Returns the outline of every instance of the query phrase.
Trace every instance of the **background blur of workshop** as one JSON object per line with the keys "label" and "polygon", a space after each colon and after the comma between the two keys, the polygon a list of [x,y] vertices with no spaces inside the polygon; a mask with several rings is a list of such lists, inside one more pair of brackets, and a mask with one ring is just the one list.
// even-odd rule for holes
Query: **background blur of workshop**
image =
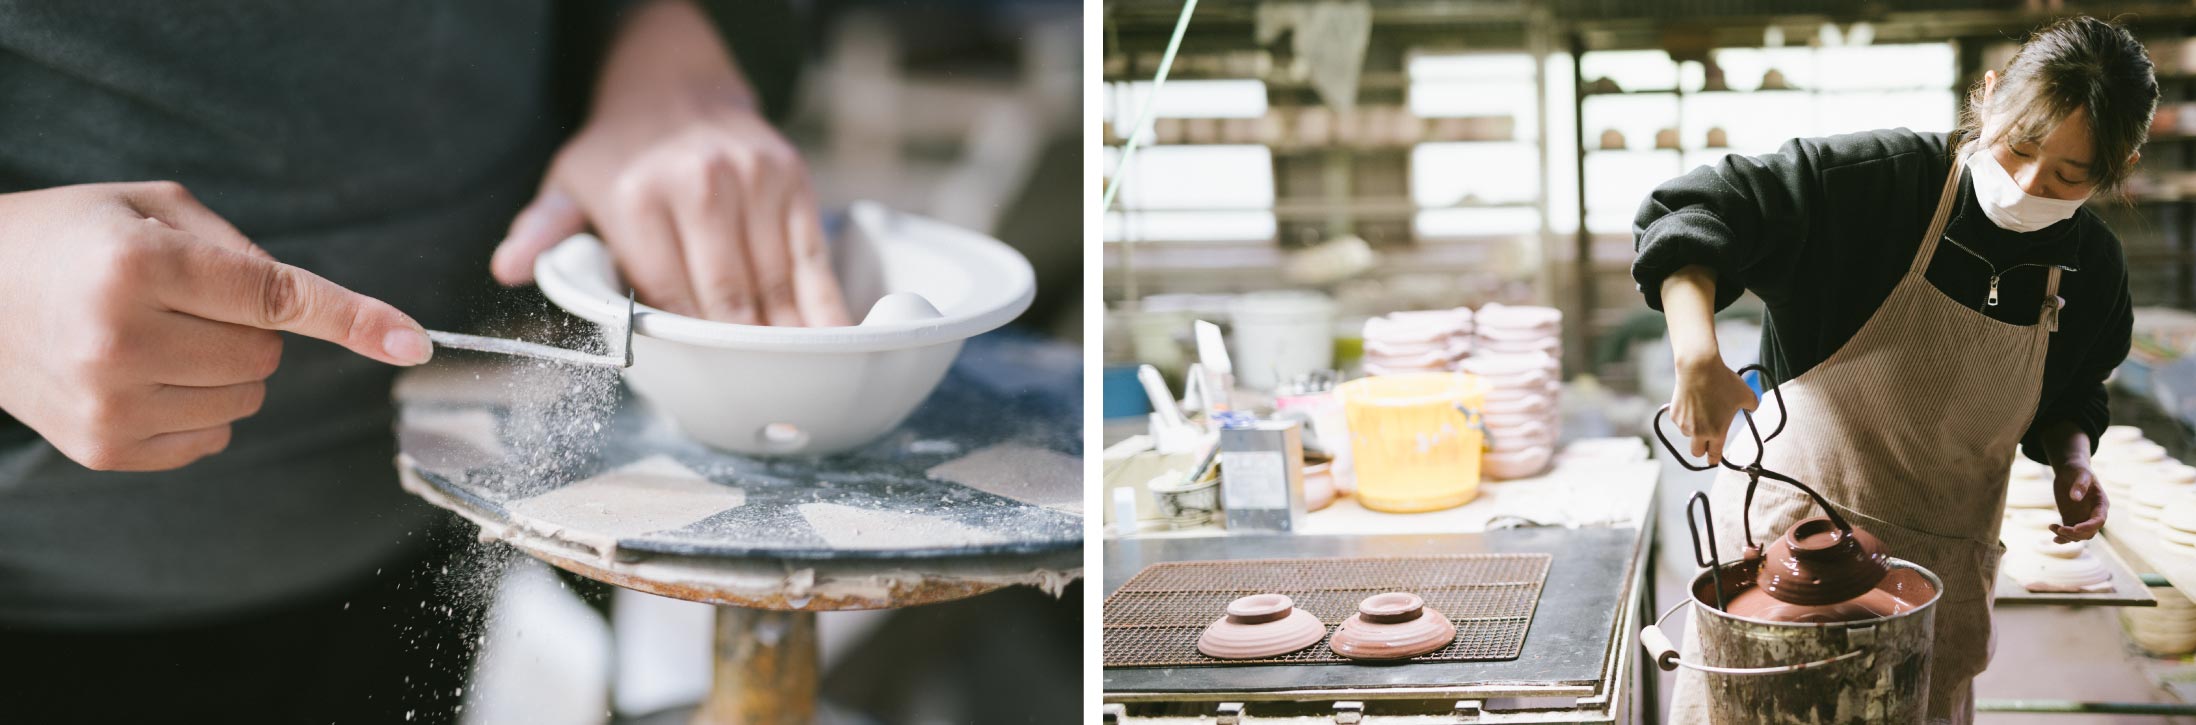
{"label": "background blur of workshop", "polygon": [[[1622,722],[1659,717],[1671,676],[1640,664],[1642,620],[1677,602],[1697,568],[1686,540],[1685,503],[1712,475],[1683,470],[1653,446],[1648,424],[1675,377],[1662,316],[1646,307],[1630,276],[1633,216],[1654,186],[1729,154],[1766,154],[1789,139],[1886,128],[1950,131],[1967,88],[2006,62],[2027,32],[2067,12],[2118,19],[2148,46],[2162,97],[2127,199],[2092,202],[2125,244],[2136,311],[2135,348],[2112,382],[2112,418],[2164,449],[2163,468],[2196,460],[2196,6],[2185,3],[2049,3],[1996,0],[1749,2],[1738,0],[1209,0],[1195,4],[1158,97],[1151,92],[1185,6],[1174,0],[1106,0],[1103,18],[1105,184],[1119,187],[1104,215],[1106,596],[1152,563],[1301,556],[1343,537],[1342,552],[1547,551],[1558,561],[1604,560],[1608,581],[1561,592],[1552,571],[1529,618],[1511,658],[1412,663],[1356,678],[1301,664],[1161,670],[1116,644],[1131,631],[1108,608],[1104,703],[1121,722],[1189,722],[1193,718],[1453,716],[1468,722]],[[2196,723],[2196,552],[2167,521],[2189,483],[2115,493],[2112,522],[2089,551],[2112,567],[2113,592],[2087,600],[2038,598],[2000,579],[1994,666],[1975,683],[1982,723]],[[1761,303],[1749,295],[1717,318],[1729,365],[1756,363]],[[1418,432],[1466,427],[1481,435],[1397,442]],[[1490,382],[1477,390],[1437,381],[1453,370]],[[1428,467],[1469,465],[1469,475],[1419,476]],[[1132,136],[1140,147],[1115,179]],[[1478,418],[1441,413],[1463,404]]]}

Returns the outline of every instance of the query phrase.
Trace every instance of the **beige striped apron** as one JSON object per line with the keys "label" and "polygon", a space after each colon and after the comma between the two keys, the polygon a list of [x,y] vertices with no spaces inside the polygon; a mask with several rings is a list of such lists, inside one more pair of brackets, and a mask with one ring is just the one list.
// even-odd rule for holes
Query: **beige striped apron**
{"label": "beige striped apron", "polygon": [[[1924,278],[1959,189],[1957,163],[1913,261],[1890,295],[1859,331],[1829,358],[1781,387],[1785,410],[1777,410],[1776,396],[1764,396],[1756,417],[1765,435],[1784,419],[1785,431],[1767,446],[1762,465],[1815,487],[1854,524],[1880,537],[1891,555],[1918,563],[1941,577],[1946,589],[1936,608],[1928,722],[1965,724],[1973,718],[1972,680],[1990,662],[1992,589],[2002,548],[1997,540],[2010,464],[2036,410],[2049,336],[2057,324],[2059,268],[2051,267],[2037,325],[2005,324],[1948,297]],[[1754,540],[1764,547],[1799,520],[1816,515],[1812,501],[1787,485],[1764,479],[1756,492],[1752,518]],[[1739,553],[1745,474],[1722,469],[1711,491],[1721,560],[1733,561]],[[1702,674],[1685,668],[1678,675],[1668,723],[1709,723]],[[1728,437],[1745,441],[1729,449],[1741,460],[1751,459],[1753,443],[1740,421]],[[1689,629],[1683,647],[1685,658],[1697,658],[1700,650]]]}

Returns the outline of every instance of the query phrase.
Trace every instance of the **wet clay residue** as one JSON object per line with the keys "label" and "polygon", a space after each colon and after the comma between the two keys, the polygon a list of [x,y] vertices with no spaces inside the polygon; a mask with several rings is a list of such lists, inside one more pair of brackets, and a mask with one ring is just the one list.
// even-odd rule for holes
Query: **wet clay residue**
{"label": "wet clay residue", "polygon": [[1730,602],[1727,611],[1733,615],[1767,621],[1809,623],[1844,622],[1884,617],[1909,611],[1931,600],[1936,592],[1922,575],[1909,569],[1894,569],[1871,589],[1854,598],[1826,604],[1798,604],[1780,600],[1759,586],[1748,584]]}

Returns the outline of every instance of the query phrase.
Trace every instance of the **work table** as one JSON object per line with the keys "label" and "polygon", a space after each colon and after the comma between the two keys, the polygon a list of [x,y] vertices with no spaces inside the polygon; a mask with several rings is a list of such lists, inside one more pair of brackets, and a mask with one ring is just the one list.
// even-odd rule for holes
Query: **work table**
{"label": "work table", "polygon": [[1627,722],[1634,703],[1625,679],[1636,674],[1635,638],[1641,613],[1651,606],[1647,575],[1658,467],[1637,438],[1586,440],[1569,445],[1550,471],[1536,478],[1483,483],[1479,497],[1464,506],[1434,512],[1399,514],[1367,510],[1346,495],[1325,510],[1309,513],[1296,534],[1229,532],[1214,525],[1110,538],[1105,543],[1103,583],[1108,596],[1149,564],[1173,561],[1538,552],[1554,556],[1519,657],[1509,660],[1382,664],[1275,664],[1156,668],[1105,668],[1102,679],[1108,719],[1115,722],[1187,722],[1209,717],[1236,723],[1327,714],[1368,723],[1448,721],[1470,715],[1477,722]]}

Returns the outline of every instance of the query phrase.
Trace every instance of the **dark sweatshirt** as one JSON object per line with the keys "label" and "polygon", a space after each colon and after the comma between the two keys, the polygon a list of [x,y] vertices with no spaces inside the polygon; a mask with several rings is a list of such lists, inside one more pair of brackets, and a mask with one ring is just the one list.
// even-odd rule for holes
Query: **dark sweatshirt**
{"label": "dark sweatshirt", "polygon": [[[1768,307],[1761,356],[1776,380],[1791,380],[1828,357],[1861,329],[1909,267],[1934,212],[1947,173],[1959,169],[1943,133],[1915,133],[1904,128],[1790,141],[1775,153],[1757,157],[1734,155],[1664,183],[1642,204],[1635,221],[1637,253],[1632,272],[1650,308],[1662,310],[1660,291],[1665,277],[1690,264],[1715,269],[1718,311],[1750,291]],[[2103,381],[2128,354],[2133,319],[2124,256],[2118,238],[2086,207],[2069,219],[2026,235],[2001,229],[1987,219],[1977,204],[1971,180],[1964,178],[1946,235],[1976,253],[1940,240],[1925,277],[1951,299],[2011,325],[2036,325],[2049,265],[2065,266],[2058,294],[2066,300],[2058,332],[2051,333],[2038,409],[2021,447],[2030,458],[2044,460],[2039,431],[2060,421],[2072,421],[2095,442],[2110,420]],[[1993,265],[2001,272],[1999,306],[1986,305]]]}
{"label": "dark sweatshirt", "polygon": [[[516,211],[532,197],[545,164],[570,124],[555,88],[557,5],[529,0],[402,3],[328,2],[0,2],[0,192],[107,181],[176,180],[277,258],[402,309],[428,327],[463,327],[469,302],[490,286],[485,263]],[[284,356],[260,413],[237,423],[229,450],[172,472],[95,473],[65,458],[26,428],[0,416],[0,624],[113,628],[204,620],[254,610],[367,579],[408,552],[443,515],[399,490],[393,465],[390,384],[396,369],[311,339],[286,335]]]}

